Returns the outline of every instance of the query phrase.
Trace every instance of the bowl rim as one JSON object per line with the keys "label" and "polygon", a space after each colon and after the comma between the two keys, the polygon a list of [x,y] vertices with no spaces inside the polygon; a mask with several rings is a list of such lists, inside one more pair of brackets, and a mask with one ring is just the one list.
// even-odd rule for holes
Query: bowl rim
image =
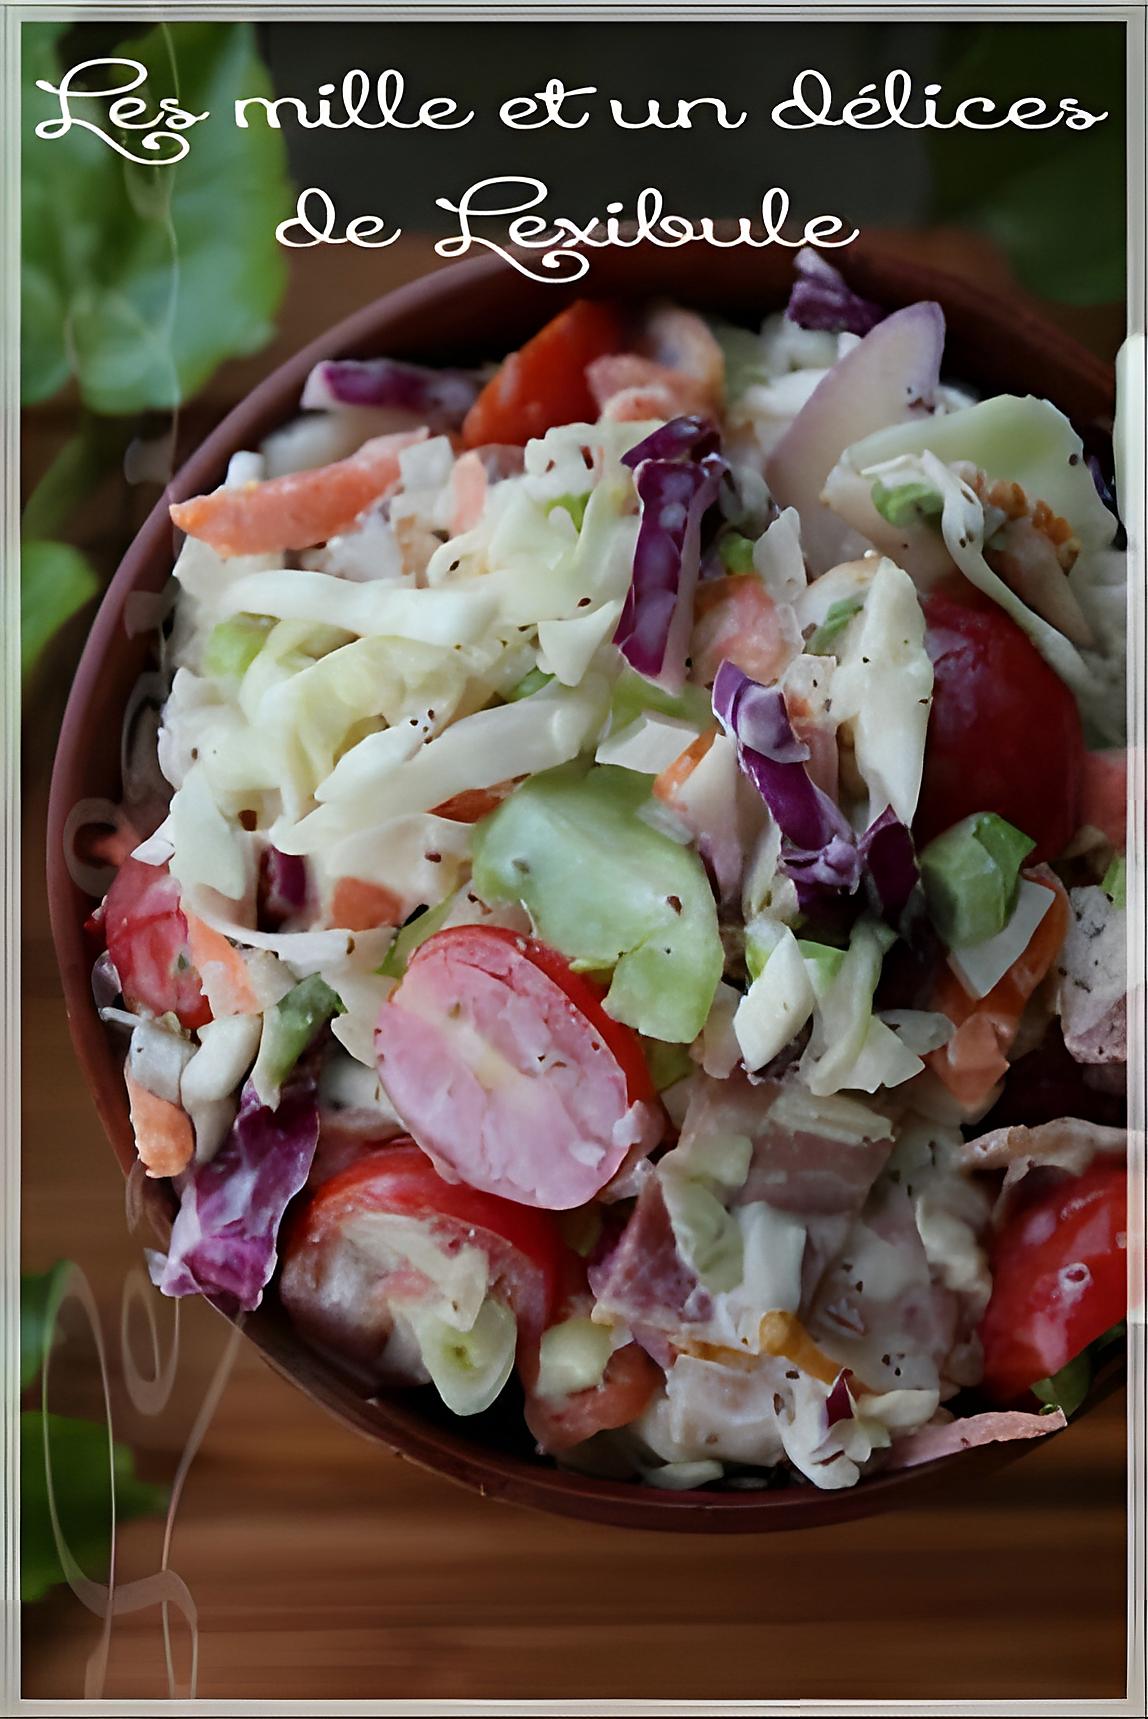
{"label": "bowl rim", "polygon": [[[63,841],[66,820],[83,793],[82,768],[90,738],[90,714],[108,657],[122,644],[121,630],[127,596],[168,579],[176,549],[169,504],[199,492],[221,473],[228,457],[298,411],[297,398],[310,368],[321,359],[397,344],[423,344],[437,314],[501,283],[519,296],[554,306],[596,293],[593,278],[561,287],[510,280],[504,259],[489,253],[425,273],[360,307],[283,360],[226,413],[177,470],[133,539],[101,601],[74,675],[58,738],[49,793],[46,864],[50,921],[73,1047],[109,1142],[126,1175],[135,1159],[129,1133],[125,1141],[126,1101],[108,1085],[112,1041],[90,998],[91,960],[83,940],[81,903],[90,900],[71,878]],[[948,1480],[953,1462],[963,1462],[962,1474],[1010,1463],[1045,1438],[954,1453],[920,1466],[872,1474],[852,1487],[828,1492],[801,1483],[770,1490],[672,1492],[626,1482],[597,1479],[477,1444],[460,1432],[439,1428],[401,1400],[366,1397],[290,1331],[274,1297],[261,1310],[235,1320],[276,1371],[353,1429],[384,1444],[389,1450],[478,1493],[600,1523],[659,1530],[750,1532],[821,1525],[869,1514],[897,1504],[916,1503]],[[883,274],[899,279],[899,303],[935,296],[947,313],[956,299],[971,318],[1001,316],[999,299],[971,284],[861,240],[834,263],[864,292]],[[1112,401],[1113,369],[1032,310],[1010,308],[1009,334],[1056,349],[1059,366],[1104,413]],[[703,295],[683,289],[678,278],[699,280],[701,270],[675,267],[680,251],[661,259],[668,296],[699,302]],[[777,259],[765,252],[738,259],[742,277],[750,281],[755,260],[763,270],[762,305],[776,292]],[[169,1229],[173,1203],[166,1185],[149,1184],[146,1206],[160,1234]],[[625,276],[597,260],[598,276],[613,275],[608,295],[627,297]],[[416,326],[423,340],[403,340],[406,325]],[[649,287],[631,295],[635,303],[650,296]]]}

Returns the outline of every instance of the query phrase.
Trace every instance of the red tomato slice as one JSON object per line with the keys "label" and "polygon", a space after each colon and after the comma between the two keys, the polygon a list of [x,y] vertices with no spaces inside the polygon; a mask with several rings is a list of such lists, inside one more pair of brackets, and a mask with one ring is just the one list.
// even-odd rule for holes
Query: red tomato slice
{"label": "red tomato slice", "polygon": [[152,866],[128,857],[119,869],[105,900],[103,921],[107,950],[119,976],[125,1003],[132,1008],[142,1008],[157,1016],[173,1011],[185,1028],[198,1028],[213,1018],[189,951],[187,921],[180,908],[180,887],[166,867]]}
{"label": "red tomato slice", "polygon": [[347,1237],[347,1224],[362,1214],[383,1213],[422,1220],[431,1239],[448,1254],[468,1245],[482,1247],[490,1262],[493,1293],[504,1298],[517,1318],[519,1351],[534,1359],[540,1337],[560,1302],[566,1246],[552,1216],[440,1178],[428,1158],[407,1138],[370,1152],[316,1188],[290,1221],[282,1246],[281,1300],[294,1321],[312,1339],[377,1372],[393,1323],[392,1302],[415,1299],[426,1281],[413,1265],[385,1270]]}
{"label": "red tomato slice", "polygon": [[469,449],[488,443],[523,445],[555,425],[597,421],[598,408],[586,377],[587,366],[596,359],[621,349],[624,341],[624,326],[616,309],[599,301],[577,300],[547,324],[523,348],[508,357],[474,403],[463,424],[463,442]]}
{"label": "red tomato slice", "polygon": [[586,1204],[614,1175],[632,1147],[650,1149],[661,1130],[641,1045],[632,1031],[607,1017],[596,989],[547,946],[502,928],[461,925],[435,934],[417,949],[401,982],[382,1007],[375,1037],[380,1073],[392,1103],[417,1141],[446,1175],[524,1204],[560,1210]]}
{"label": "red tomato slice", "polygon": [[602,1431],[628,1425],[643,1412],[662,1381],[662,1371],[636,1343],[629,1343],[610,1357],[603,1380],[597,1387],[552,1400],[529,1396],[526,1405],[526,1420],[541,1449],[551,1454],[561,1453]]}
{"label": "red tomato slice", "polygon": [[934,666],[933,702],[928,728],[923,779],[914,829],[919,845],[978,810],[996,812],[1032,838],[1036,846],[1029,863],[1057,858],[1076,833],[1084,768],[1084,747],[1079,714],[1073,695],[1016,624],[994,604],[976,605],[938,589],[924,599],[928,651]]}
{"label": "red tomato slice", "polygon": [[1009,1403],[1023,1396],[1031,1385],[1054,1374],[1125,1316],[1127,1305],[1126,1251],[1127,1183],[1125,1166],[1100,1163],[1068,1182],[1058,1181],[1019,1207],[1000,1230],[990,1254],[994,1289],[980,1329],[985,1354],[984,1391],[996,1402]]}

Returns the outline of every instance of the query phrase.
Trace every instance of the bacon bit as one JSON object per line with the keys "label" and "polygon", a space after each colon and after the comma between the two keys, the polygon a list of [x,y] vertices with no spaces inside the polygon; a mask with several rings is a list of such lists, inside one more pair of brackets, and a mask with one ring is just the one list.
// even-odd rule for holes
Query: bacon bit
{"label": "bacon bit", "polygon": [[474,824],[496,809],[513,790],[516,782],[509,780],[487,788],[464,790],[433,809],[430,815],[465,824]]}
{"label": "bacon bit", "polygon": [[351,931],[363,931],[386,925],[399,926],[406,916],[401,898],[384,886],[354,877],[345,877],[337,880],[332,892],[329,924],[334,928]]}
{"label": "bacon bit", "polygon": [[198,973],[214,1017],[260,1013],[261,1005],[253,986],[243,957],[225,936],[191,913],[184,910],[188,931],[188,943],[192,964]]}
{"label": "bacon bit", "polygon": [[449,529],[453,537],[473,529],[481,517],[485,504],[488,486],[486,469],[480,453],[473,450],[465,453],[455,462],[451,477],[452,511]]}
{"label": "bacon bit", "polygon": [[125,1071],[131,1121],[139,1158],[149,1178],[161,1178],[179,1175],[194,1157],[194,1134],[190,1118],[182,1108],[153,1094]]}

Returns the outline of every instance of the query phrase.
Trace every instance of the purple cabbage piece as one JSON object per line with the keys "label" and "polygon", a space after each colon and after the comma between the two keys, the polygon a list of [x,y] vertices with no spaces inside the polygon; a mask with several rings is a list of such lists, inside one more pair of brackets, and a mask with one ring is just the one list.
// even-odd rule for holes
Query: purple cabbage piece
{"label": "purple cabbage piece", "polygon": [[[645,447],[675,431],[680,453],[695,451],[695,458],[676,460],[646,456],[636,466],[635,487],[641,506],[641,520],[634,556],[632,578],[614,640],[632,669],[672,692],[684,685],[686,658],[693,617],[693,599],[699,573],[702,520],[718,496],[726,468],[723,458],[709,445],[713,431],[700,419],[677,419],[657,430],[641,447]],[[690,439],[675,427],[691,425]]]}
{"label": "purple cabbage piece", "polygon": [[314,367],[305,384],[301,403],[304,408],[336,409],[343,407],[383,408],[409,412],[436,430],[458,429],[478,394],[480,386],[473,376],[463,371],[433,369],[389,359],[323,361]]}
{"label": "purple cabbage piece", "polygon": [[633,471],[646,460],[665,460],[672,461],[688,458],[699,460],[710,454],[718,452],[720,445],[719,433],[711,421],[698,415],[686,415],[671,420],[660,426],[621,457],[621,462]]}
{"label": "purple cabbage piece", "polygon": [[891,807],[887,807],[860,837],[859,848],[883,913],[895,921],[905,909],[920,877],[911,832],[896,816]]}
{"label": "purple cabbage piece", "polygon": [[302,856],[284,854],[271,844],[261,854],[258,884],[258,922],[260,931],[276,931],[306,906],[308,883],[306,863]]}
{"label": "purple cabbage piece", "polygon": [[850,1375],[847,1369],[843,1369],[838,1374],[831,1387],[825,1402],[825,1411],[827,1430],[842,1420],[854,1418],[854,1407],[848,1384]]}
{"label": "purple cabbage piece", "polygon": [[318,1140],[319,1122],[314,1069],[308,1067],[284,1087],[277,1109],[263,1108],[249,1083],[244,1089],[235,1123],[215,1157],[205,1164],[193,1166],[180,1182],[180,1207],[174,1223],[167,1257],[153,1255],[150,1261],[152,1279],[163,1293],[175,1297],[201,1293],[249,1312],[258,1306],[276,1265],[278,1232],[285,1208],[307,1181]]}
{"label": "purple cabbage piece", "polygon": [[815,249],[804,248],[795,257],[795,277],[786,309],[786,317],[803,328],[834,333],[845,332],[864,335],[887,315],[880,306],[855,294],[839,272]]}
{"label": "purple cabbage piece", "polygon": [[783,834],[781,869],[794,880],[801,901],[823,889],[853,891],[861,880],[861,860],[851,828],[835,802],[812,782],[805,767],[810,751],[794,734],[780,689],[761,687],[727,658],[720,667],[713,686],[713,709],[726,732],[735,743],[740,767],[755,786]]}

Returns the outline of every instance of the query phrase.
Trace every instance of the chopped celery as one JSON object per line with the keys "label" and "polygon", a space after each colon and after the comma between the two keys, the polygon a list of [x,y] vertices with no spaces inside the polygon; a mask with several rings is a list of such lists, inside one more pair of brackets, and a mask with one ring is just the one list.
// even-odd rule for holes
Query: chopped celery
{"label": "chopped celery", "polygon": [[528,697],[539,691],[554,680],[554,676],[536,667],[528,672],[506,695],[507,702],[515,702]]}
{"label": "chopped celery", "polygon": [[753,551],[754,547],[752,540],[737,532],[728,532],[721,538],[719,546],[720,559],[727,572],[734,575],[749,574],[754,571]]}
{"label": "chopped celery", "polygon": [[615,684],[611,701],[609,733],[618,734],[644,712],[651,711],[693,723],[700,727],[709,726],[713,720],[711,698],[704,688],[687,685],[679,696],[667,693],[628,667],[623,669]]}
{"label": "chopped celery", "polygon": [[1048,1408],[1059,1408],[1068,1419],[1078,1410],[1085,1399],[1092,1379],[1092,1369],[1089,1354],[1087,1349],[1068,1363],[1054,1375],[1032,1385],[1033,1394]]}
{"label": "chopped celery", "polygon": [[1117,909],[1124,909],[1126,905],[1126,856],[1120,855],[1113,859],[1106,872],[1100,887]]}
{"label": "chopped celery", "polygon": [[1016,899],[1020,867],[1034,844],[1027,836],[994,813],[972,814],[930,842],[918,857],[928,912],[939,934],[951,948],[973,946],[997,935],[1006,925]]}
{"label": "chopped celery", "polygon": [[896,527],[911,525],[926,519],[939,519],[943,506],[942,496],[931,485],[922,481],[911,481],[888,488],[879,478],[872,486],[871,497],[876,510],[887,522]]}
{"label": "chopped celery", "polygon": [[258,1055],[250,1079],[262,1104],[274,1107],[277,1103],[280,1087],[321,1026],[333,1016],[345,1012],[340,997],[317,975],[311,975],[300,982],[271,1009],[264,1014]]}
{"label": "chopped celery", "polygon": [[540,1398],[556,1398],[595,1388],[601,1383],[614,1346],[609,1326],[594,1324],[587,1316],[575,1316],[551,1327],[542,1336],[539,1352],[539,1370],[535,1390]]}
{"label": "chopped celery", "polygon": [[415,918],[410,920],[398,930],[381,964],[375,971],[380,975],[401,980],[408,963],[415,950],[437,931],[448,915],[453,904],[453,897],[449,897],[436,906],[426,909]]}
{"label": "chopped celery", "polygon": [[831,605],[824,620],[811,635],[804,647],[806,653],[813,655],[829,655],[833,645],[851,620],[863,607],[863,598],[858,596],[839,599]]}
{"label": "chopped celery", "polygon": [[474,829],[473,876],[475,890],[486,902],[518,902],[530,913],[539,937],[586,969],[614,969],[606,1006],[610,1015],[650,1037],[676,1043],[691,1043],[705,1023],[725,963],[713,895],[698,854],[648,825],[638,813],[649,798],[649,779],[616,767],[564,766],[529,779]]}
{"label": "chopped celery", "polygon": [[659,1093],[664,1091],[693,1072],[695,1065],[684,1045],[666,1043],[653,1039],[645,1039],[643,1045],[648,1069],[655,1088]]}
{"label": "chopped celery", "polygon": [[546,504],[547,515],[558,507],[564,509],[572,519],[576,530],[581,531],[591,491],[578,494],[568,494],[555,498]]}
{"label": "chopped celery", "polygon": [[482,1412],[495,1401],[508,1380],[514,1364],[517,1336],[516,1319],[508,1307],[488,1296],[469,1331],[458,1330],[434,1313],[426,1312],[411,1319],[424,1364],[445,1405],[456,1415],[469,1415]]}
{"label": "chopped celery", "polygon": [[203,661],[204,670],[208,675],[224,678],[240,679],[260,652],[275,622],[269,617],[241,613],[214,626],[205,645]]}

